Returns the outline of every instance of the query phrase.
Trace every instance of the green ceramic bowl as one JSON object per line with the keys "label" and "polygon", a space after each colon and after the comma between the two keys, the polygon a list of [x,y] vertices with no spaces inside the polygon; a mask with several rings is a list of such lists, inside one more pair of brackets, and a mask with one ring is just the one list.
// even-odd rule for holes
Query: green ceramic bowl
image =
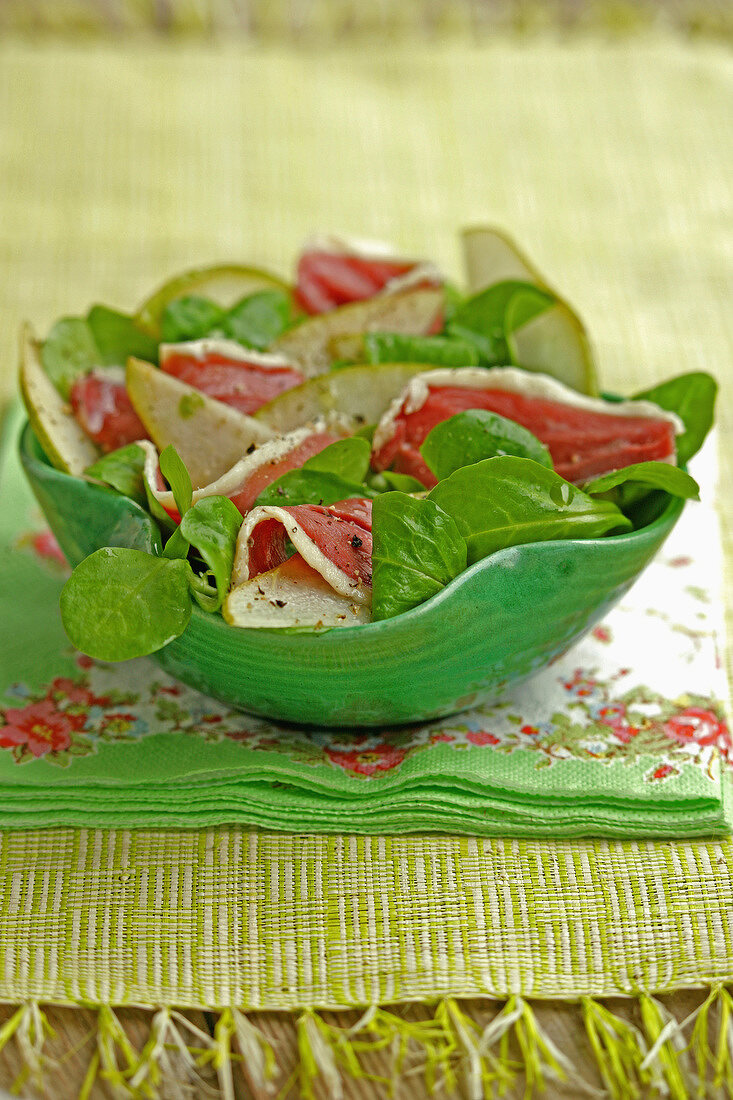
{"label": "green ceramic bowl", "polygon": [[[537,543],[503,550],[472,566],[432,600],[391,620],[310,634],[235,628],[195,607],[186,633],[154,655],[164,669],[180,680],[232,706],[273,719],[312,725],[379,725],[412,722],[450,714],[495,697],[503,686],[537,672],[586,633],[627,591],[663,543],[682,511],[683,503],[659,492],[652,500],[640,531],[608,538]],[[65,474],[51,467],[28,425],[19,444],[26,475],[56,537],[73,566],[102,545],[120,545],[153,551],[161,546],[158,529],[144,510],[113,491]]]}

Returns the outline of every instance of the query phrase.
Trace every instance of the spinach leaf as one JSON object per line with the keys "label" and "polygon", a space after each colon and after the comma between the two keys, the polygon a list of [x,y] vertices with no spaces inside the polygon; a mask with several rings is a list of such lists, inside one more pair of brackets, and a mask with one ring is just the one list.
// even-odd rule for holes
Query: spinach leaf
{"label": "spinach leaf", "polygon": [[292,324],[291,300],[288,293],[278,290],[257,292],[244,298],[227,313],[221,326],[225,335],[247,347],[264,350]]}
{"label": "spinach leaf", "polygon": [[161,472],[171,488],[179,515],[184,516],[192,504],[192,485],[190,477],[185,466],[173,445],[169,444],[160,454],[159,463]]}
{"label": "spinach leaf", "polygon": [[337,441],[329,445],[304,463],[303,468],[323,472],[334,473],[347,480],[358,482],[363,481],[369,468],[370,454],[370,446],[368,440],[362,437],[349,437]]}
{"label": "spinach leaf", "polygon": [[102,305],[94,305],[86,316],[88,324],[104,365],[124,365],[131,355],[151,362],[157,362],[158,343],[138,328],[132,317]]}
{"label": "spinach leaf", "polygon": [[124,660],[153,653],[184,632],[190,618],[189,578],[190,566],[181,559],[170,560],[132,549],[107,547],[96,551],[77,566],[61,592],[60,602],[63,625],[72,643],[80,650],[95,658],[107,661]]}
{"label": "spinach leaf", "polygon": [[420,448],[420,452],[428,465],[440,482],[461,467],[471,465],[487,458],[504,455],[512,455],[533,460],[548,468],[552,469],[552,461],[548,450],[533,434],[520,425],[493,412],[476,409],[459,413],[438,424],[429,432]]}
{"label": "spinach leaf", "polygon": [[492,285],[465,301],[458,309],[446,327],[448,333],[474,344],[480,355],[483,364],[492,365],[512,363],[513,359],[507,338],[514,331],[554,305],[556,300],[553,295],[531,283],[517,280],[507,280]]}
{"label": "spinach leaf", "polygon": [[375,621],[392,617],[416,606],[436,594],[466,567],[466,544],[453,520],[432,500],[419,500],[399,492],[391,492],[380,496],[374,501],[372,518],[373,528],[373,591],[372,614]]}
{"label": "spinach leaf", "polygon": [[133,443],[106,454],[85,470],[85,474],[110,486],[144,506],[146,502],[144,479],[145,451],[137,444]]}
{"label": "spinach leaf", "polygon": [[334,442],[306,461],[301,468],[286,472],[264,489],[257,498],[256,505],[292,505],[309,503],[326,505],[349,498],[374,496],[375,492],[363,483],[369,466],[370,446],[366,439],[359,437],[350,437]]}
{"label": "spinach leaf", "polygon": [[635,399],[650,400],[666,410],[676,413],[685,424],[685,432],[676,438],[677,461],[684,465],[699,450],[713,423],[717,384],[714,378],[705,372],[691,372],[676,377],[635,395]]}
{"label": "spinach leaf", "polygon": [[68,399],[74,382],[94,368],[102,364],[102,356],[87,321],[80,317],[68,317],[55,322],[41,348],[41,361],[46,373],[64,399]]}
{"label": "spinach leaf", "polygon": [[359,497],[375,497],[379,493],[365,484],[348,480],[332,472],[309,469],[305,467],[289,471],[265,488],[256,499],[255,505],[290,506],[307,503],[328,505],[339,501]]}
{"label": "spinach leaf", "polygon": [[205,606],[206,610],[217,610],[228,591],[234,559],[237,537],[242,521],[242,516],[232,502],[226,497],[212,496],[201,499],[188,510],[181,520],[180,530],[185,539],[196,549],[208,566],[214,578],[216,586],[216,603],[214,607]]}
{"label": "spinach leaf", "polygon": [[510,456],[502,456],[484,460],[474,465],[460,468],[431,490],[429,497],[454,519],[467,544],[469,565],[504,547],[554,539],[597,537],[615,530],[622,531],[631,528],[631,523],[615,505],[606,501],[594,499],[547,468],[529,459]]}
{"label": "spinach leaf", "polygon": [[161,319],[161,337],[163,342],[174,343],[196,340],[210,335],[221,334],[226,311],[211,301],[195,295],[188,295],[175,300],[166,306]]}
{"label": "spinach leaf", "polygon": [[373,364],[385,363],[414,362],[450,367],[460,367],[480,364],[480,356],[475,344],[466,340],[447,336],[415,336],[392,333],[369,332],[363,335],[364,358],[366,362]]}
{"label": "spinach leaf", "polygon": [[[644,493],[651,489],[660,489],[672,495],[686,499],[699,499],[699,487],[696,481],[687,473],[678,467],[663,462],[650,461],[634,464],[599,477],[584,486],[584,490],[587,494],[595,496],[617,489],[632,490],[633,499],[638,499],[639,492]],[[622,499],[623,504],[631,501]]]}

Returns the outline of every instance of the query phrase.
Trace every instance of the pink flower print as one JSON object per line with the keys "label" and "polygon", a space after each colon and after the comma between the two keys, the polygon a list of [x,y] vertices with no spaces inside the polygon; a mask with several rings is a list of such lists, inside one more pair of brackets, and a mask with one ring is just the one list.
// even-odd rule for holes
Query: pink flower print
{"label": "pink flower print", "polygon": [[669,560],[668,564],[672,567],[678,568],[687,566],[691,564],[693,559],[689,556],[685,555],[681,555]]}
{"label": "pink flower print", "polygon": [[676,715],[669,718],[663,724],[663,730],[669,738],[681,744],[696,744],[700,746],[716,745],[726,756],[731,748],[731,737],[727,724],[712,711],[701,707],[689,706]]}
{"label": "pink flower print", "polygon": [[662,764],[655,769],[651,776],[652,780],[663,780],[674,774],[677,774],[677,770],[670,764]]}
{"label": "pink flower print", "polygon": [[500,739],[495,735],[488,731],[469,731],[466,735],[466,739],[473,744],[478,746],[495,745],[500,744]]}
{"label": "pink flower print", "polygon": [[109,696],[97,696],[85,686],[70,678],[64,677],[57,677],[52,682],[48,690],[48,698],[59,698],[79,706],[88,707],[96,705],[101,706],[107,706],[110,701]]}
{"label": "pink flower print", "polygon": [[0,746],[5,747],[25,746],[36,757],[66,749],[71,745],[71,734],[83,728],[86,718],[82,715],[72,715],[59,710],[51,700],[45,699],[40,702],[33,703],[23,708],[10,708],[5,711],[6,726],[0,728]]}
{"label": "pink flower print", "polygon": [[83,669],[87,670],[93,667],[94,663],[93,659],[84,654],[80,653],[76,655],[75,660],[78,666]]}
{"label": "pink flower print", "polygon": [[454,737],[446,732],[442,731],[437,731],[430,734],[429,739],[430,743],[432,744],[440,742],[445,742],[449,743],[454,741]]}
{"label": "pink flower print", "polygon": [[539,734],[539,728],[536,726],[525,724],[520,727],[520,733],[530,736],[535,736]]}
{"label": "pink flower print", "polygon": [[326,754],[332,762],[337,764],[345,770],[366,777],[372,777],[375,773],[388,771],[402,763],[407,751],[388,744],[382,744],[369,749],[346,752],[326,748]]}
{"label": "pink flower print", "polygon": [[597,640],[605,644],[609,644],[612,639],[611,630],[606,626],[601,624],[592,629],[592,636]]}

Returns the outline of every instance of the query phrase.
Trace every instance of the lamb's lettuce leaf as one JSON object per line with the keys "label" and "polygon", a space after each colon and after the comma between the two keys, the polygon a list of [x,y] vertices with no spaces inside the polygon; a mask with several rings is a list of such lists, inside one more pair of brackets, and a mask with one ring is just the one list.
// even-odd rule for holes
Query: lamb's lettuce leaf
{"label": "lamb's lettuce leaf", "polygon": [[65,317],[54,324],[41,348],[41,361],[45,371],[62,396],[67,400],[75,381],[97,367],[113,365],[124,366],[128,357],[134,356],[151,361],[157,361],[157,343],[139,329],[131,317],[102,305],[94,305],[86,317]]}
{"label": "lamb's lettuce leaf", "polygon": [[63,625],[72,643],[83,652],[98,659],[108,661],[124,660],[153,653],[184,632],[192,611],[189,595],[190,564],[181,558],[169,559],[132,549],[106,547],[96,551],[77,566],[61,592],[60,602]]}
{"label": "lamb's lettuce leaf", "polygon": [[409,610],[436,594],[466,567],[466,545],[455,523],[434,501],[414,498],[399,492],[388,492],[374,500],[372,517],[373,545],[373,589],[372,612],[374,621],[388,618]]}
{"label": "lamb's lettuce leaf", "polygon": [[631,521],[611,502],[593,498],[549,469],[529,459],[509,456],[486,459],[474,465],[460,468],[432,489],[428,497],[454,519],[467,544],[469,565],[502,548],[539,541],[570,538],[589,538],[631,529]]}
{"label": "lamb's lettuce leaf", "polygon": [[129,357],[135,357],[151,362],[157,362],[158,345],[156,341],[138,327],[132,317],[103,305],[94,305],[87,314],[87,323],[100,354],[102,364],[124,366]]}
{"label": "lamb's lettuce leaf", "polygon": [[650,400],[665,410],[676,413],[685,424],[685,432],[676,438],[677,461],[684,466],[693,455],[698,452],[713,423],[717,384],[714,378],[706,372],[690,372],[668,380],[635,395],[636,399]]}
{"label": "lamb's lettuce leaf", "polygon": [[168,483],[173,494],[177,509],[180,516],[184,516],[192,504],[192,483],[187,469],[174,447],[171,443],[160,453],[159,462],[161,472]]}
{"label": "lamb's lettuce leaf", "polygon": [[355,497],[370,497],[376,495],[375,491],[365,483],[369,463],[370,447],[366,439],[358,437],[350,437],[334,442],[306,461],[301,468],[289,471],[274,481],[260,493],[255,503],[261,505],[329,504]]}
{"label": "lamb's lettuce leaf", "polygon": [[[219,496],[204,497],[191,506],[183,517],[179,529],[186,540],[195,549],[206,564],[215,584],[213,596],[201,604],[205,610],[218,610],[228,590],[235,554],[237,536],[242,522],[242,516],[229,498]],[[194,595],[207,595],[194,591]]]}
{"label": "lamb's lettuce leaf", "polygon": [[86,469],[85,474],[112,487],[143,506],[147,503],[144,483],[145,451],[137,444],[133,443],[106,454]]}
{"label": "lamb's lettuce leaf", "polygon": [[166,306],[161,319],[161,338],[164,343],[175,343],[191,341],[214,335],[223,336],[223,324],[227,311],[208,300],[196,295],[188,295],[175,300]]}
{"label": "lamb's lettuce leaf", "polygon": [[222,328],[225,335],[245,346],[263,351],[293,323],[291,296],[287,292],[279,290],[270,290],[255,293],[243,299],[228,312],[222,321]]}
{"label": "lamb's lettuce leaf", "polygon": [[519,424],[493,412],[477,409],[472,409],[457,414],[438,424],[429,432],[420,448],[420,452],[428,466],[440,482],[461,467],[472,465],[484,459],[505,455],[512,455],[533,460],[548,468],[552,469],[552,461],[548,450],[533,434]]}
{"label": "lamb's lettuce leaf", "polygon": [[627,490],[632,495],[621,498],[629,501],[638,499],[640,495],[651,489],[661,489],[673,496],[695,500],[699,500],[699,485],[687,472],[668,463],[653,461],[648,461],[631,465],[599,477],[584,486],[584,490],[588,495],[596,496],[608,494],[613,490]]}
{"label": "lamb's lettuce leaf", "polygon": [[388,363],[415,362],[454,368],[480,364],[480,354],[474,342],[456,337],[444,336],[419,336],[380,332],[369,332],[364,334],[362,340],[364,361],[371,364]]}

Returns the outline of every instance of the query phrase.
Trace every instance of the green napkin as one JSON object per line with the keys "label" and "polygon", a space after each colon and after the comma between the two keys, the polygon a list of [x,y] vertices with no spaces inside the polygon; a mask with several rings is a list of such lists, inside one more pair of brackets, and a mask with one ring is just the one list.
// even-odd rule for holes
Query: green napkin
{"label": "green napkin", "polygon": [[[0,611],[5,633],[0,679],[0,827],[11,828],[62,825],[113,827],[205,826],[228,823],[295,832],[401,833],[432,830],[457,834],[545,835],[690,836],[727,831],[726,758],[730,742],[721,706],[725,686],[715,649],[715,586],[721,574],[716,516],[706,505],[689,506],[664,550],[620,606],[582,642],[533,679],[508,690],[496,702],[438,722],[372,731],[289,728],[231,710],[170,678],[150,658],[108,666],[74,652],[61,628],[57,599],[67,571],[24,482],[15,454],[20,417],[12,416],[5,431],[0,489],[0,543],[3,553]],[[696,472],[704,487],[713,481],[711,448]]]}

